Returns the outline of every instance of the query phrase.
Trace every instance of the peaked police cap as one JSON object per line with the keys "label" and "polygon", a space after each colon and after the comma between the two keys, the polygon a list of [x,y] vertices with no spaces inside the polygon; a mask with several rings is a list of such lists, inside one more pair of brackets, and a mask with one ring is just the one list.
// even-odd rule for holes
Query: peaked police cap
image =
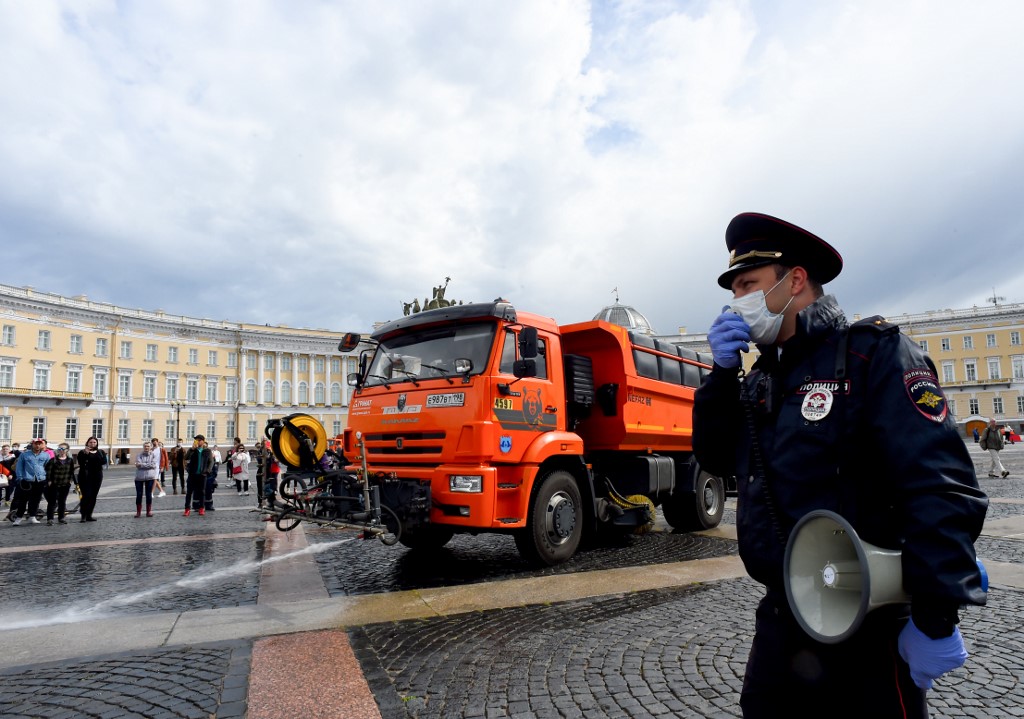
{"label": "peaked police cap", "polygon": [[841,273],[843,264],[841,256],[833,247],[817,236],[795,225],[768,215],[757,213],[742,213],[733,218],[726,230],[726,245],[730,252],[728,270],[719,277],[718,282],[721,287],[731,290],[733,278],[740,273],[759,267],[774,264],[790,267],[800,266],[806,269],[810,278],[822,284],[829,282]]}

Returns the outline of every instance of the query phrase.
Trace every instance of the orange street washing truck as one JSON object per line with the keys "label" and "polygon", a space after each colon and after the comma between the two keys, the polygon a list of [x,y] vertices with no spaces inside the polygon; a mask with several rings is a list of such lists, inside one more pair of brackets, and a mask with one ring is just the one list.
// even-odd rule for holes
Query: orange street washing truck
{"label": "orange street washing truck", "polygon": [[[363,487],[365,500],[346,500],[353,510],[373,508],[391,536],[410,548],[441,548],[457,533],[511,533],[521,554],[530,562],[553,565],[571,558],[586,535],[603,529],[641,532],[653,527],[655,506],[661,505],[666,520],[678,531],[714,528],[721,520],[725,496],[723,480],[700,470],[691,454],[693,392],[710,369],[710,358],[600,320],[560,326],[551,319],[519,311],[507,301],[456,305],[411,314],[378,327],[368,339],[347,334],[341,349],[349,351],[363,344],[359,370],[347,379],[353,387],[343,451],[356,475],[370,479]],[[359,494],[358,483],[349,480],[346,490],[336,481],[334,493]]]}

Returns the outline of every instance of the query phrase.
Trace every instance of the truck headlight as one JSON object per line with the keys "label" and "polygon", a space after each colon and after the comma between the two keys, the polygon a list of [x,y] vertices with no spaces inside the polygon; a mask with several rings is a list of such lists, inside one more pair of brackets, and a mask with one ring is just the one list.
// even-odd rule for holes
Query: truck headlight
{"label": "truck headlight", "polygon": [[479,475],[449,475],[449,481],[450,491],[454,492],[481,493],[483,489],[483,477]]}

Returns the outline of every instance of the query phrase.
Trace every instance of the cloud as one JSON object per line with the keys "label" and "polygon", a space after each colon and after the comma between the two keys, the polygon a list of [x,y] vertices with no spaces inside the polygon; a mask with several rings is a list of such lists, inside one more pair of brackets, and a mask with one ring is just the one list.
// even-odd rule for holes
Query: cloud
{"label": "cloud", "polygon": [[[702,331],[727,298],[714,281],[725,265],[723,230],[734,213],[752,209],[782,216],[834,242],[848,262],[833,288],[851,314],[912,312],[984,301],[994,287],[1010,301],[1024,301],[1024,275],[1012,261],[1024,224],[1020,201],[1023,104],[1015,88],[1023,66],[1016,35],[1024,8],[1010,0],[981,3],[750,3],[737,0],[473,3],[118,3],[0,2],[0,92],[6,100],[0,144],[0,228],[10,284],[188,315],[364,331],[451,276],[448,297],[479,301],[501,296],[567,323],[590,318],[615,296],[643,310],[660,332]],[[63,263],[38,262],[39,250]]]}

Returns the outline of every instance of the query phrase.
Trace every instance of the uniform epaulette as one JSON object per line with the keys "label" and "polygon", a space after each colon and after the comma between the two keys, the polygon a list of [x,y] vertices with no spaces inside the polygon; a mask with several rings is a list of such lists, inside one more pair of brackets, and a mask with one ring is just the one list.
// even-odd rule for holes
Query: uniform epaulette
{"label": "uniform epaulette", "polygon": [[899,331],[899,326],[888,321],[883,317],[879,315],[874,316],[862,319],[852,324],[851,329],[863,330],[867,329],[871,329],[881,334],[891,333]]}

